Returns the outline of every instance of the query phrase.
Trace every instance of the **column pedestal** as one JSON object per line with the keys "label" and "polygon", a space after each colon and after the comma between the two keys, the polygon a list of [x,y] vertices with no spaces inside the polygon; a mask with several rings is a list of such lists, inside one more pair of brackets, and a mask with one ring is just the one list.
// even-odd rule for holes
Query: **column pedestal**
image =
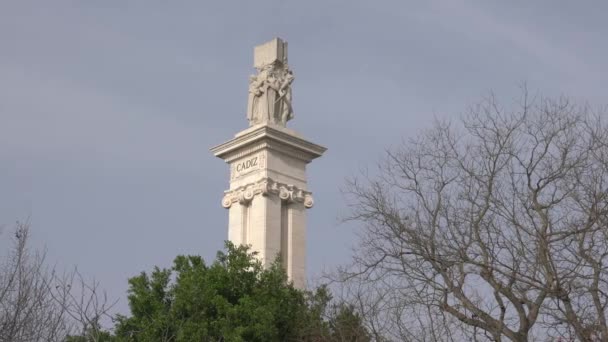
{"label": "column pedestal", "polygon": [[312,193],[307,190],[306,165],[316,158],[321,156],[326,149],[302,138],[295,132],[286,128],[269,124],[254,126],[237,134],[234,139],[210,149],[216,156],[226,161],[230,166],[230,186],[223,196],[222,205],[229,210],[229,240],[236,244],[246,244],[251,246],[265,266],[270,265],[279,256],[290,280],[299,288],[305,288],[306,276],[305,264],[306,254],[306,209],[313,207]]}

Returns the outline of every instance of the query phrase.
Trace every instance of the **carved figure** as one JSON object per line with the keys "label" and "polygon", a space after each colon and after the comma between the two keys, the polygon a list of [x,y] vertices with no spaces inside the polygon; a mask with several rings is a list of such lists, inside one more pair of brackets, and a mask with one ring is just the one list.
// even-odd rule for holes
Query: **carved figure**
{"label": "carved figure", "polygon": [[280,123],[284,126],[286,126],[287,121],[293,118],[292,100],[291,89],[291,83],[293,82],[294,78],[292,71],[285,67],[285,74],[282,82],[279,89],[279,99],[276,101],[280,101],[281,108],[280,113]]}
{"label": "carved figure", "polygon": [[249,91],[247,113],[247,117],[251,126],[256,124],[269,123],[286,126],[287,121],[293,118],[291,84],[294,79],[293,73],[289,69],[287,65],[279,61],[265,65],[258,69],[258,75],[250,75],[249,84]]}

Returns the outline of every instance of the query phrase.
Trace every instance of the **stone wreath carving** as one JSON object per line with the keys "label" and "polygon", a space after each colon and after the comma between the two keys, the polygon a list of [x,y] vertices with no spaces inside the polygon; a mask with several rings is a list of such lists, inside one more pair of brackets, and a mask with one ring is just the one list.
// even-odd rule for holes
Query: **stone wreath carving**
{"label": "stone wreath carving", "polygon": [[314,205],[314,201],[311,192],[306,191],[295,186],[276,182],[269,178],[265,178],[257,182],[243,186],[231,191],[226,192],[222,200],[222,206],[225,208],[230,208],[234,203],[247,204],[257,195],[267,196],[272,195],[276,195],[282,200],[290,203],[294,203],[298,202],[303,204],[306,208],[310,208]]}

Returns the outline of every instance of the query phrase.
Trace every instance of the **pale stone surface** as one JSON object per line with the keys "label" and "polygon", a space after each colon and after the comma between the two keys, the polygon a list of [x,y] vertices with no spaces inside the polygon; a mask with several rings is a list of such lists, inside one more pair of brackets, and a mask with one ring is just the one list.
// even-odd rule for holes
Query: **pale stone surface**
{"label": "pale stone surface", "polygon": [[[292,130],[285,127],[286,121],[292,117],[291,105],[289,101],[289,114],[284,113],[286,101],[280,106],[263,113],[254,108],[253,101],[266,101],[273,96],[281,101],[291,100],[291,88],[288,97],[279,88],[275,89],[269,86],[265,95],[253,96],[250,92],[248,115],[251,127],[236,134],[234,138],[211,149],[214,155],[226,161],[230,166],[230,185],[222,200],[222,206],[228,209],[229,217],[228,237],[234,244],[249,244],[266,267],[279,255],[290,279],[298,289],[306,287],[306,209],[311,208],[314,202],[312,195],[307,189],[306,165],[324,153],[326,148],[308,141]],[[274,71],[287,72],[287,44],[278,38],[255,48],[254,66],[261,72],[270,64]]]}
{"label": "pale stone surface", "polygon": [[247,117],[251,126],[261,124],[274,124],[286,126],[287,121],[293,118],[291,84],[294,79],[293,73],[289,68],[287,62],[287,43],[282,41],[280,38],[276,38],[271,41],[254,48],[254,66],[258,73],[250,76],[249,83],[249,93],[247,107]]}
{"label": "pale stone surface", "polygon": [[[220,157],[230,164],[231,174],[230,189],[232,190],[254,182],[262,178],[271,178],[279,182],[295,185],[299,187],[305,187],[306,181],[306,164],[315,158],[320,157],[326,148],[307,141],[296,135],[290,134],[289,130],[278,130],[276,126],[260,125],[251,130],[246,130],[247,134],[239,134],[233,139],[212,149],[216,156]],[[256,157],[256,165],[252,165]]]}
{"label": "pale stone surface", "polygon": [[306,203],[300,204],[292,204],[288,213],[287,221],[290,228],[288,238],[288,250],[287,271],[291,278],[290,278],[297,286],[306,282],[306,270],[305,266],[306,256],[306,214],[305,209],[309,207]]}
{"label": "pale stone surface", "polygon": [[236,205],[229,208],[229,222],[228,239],[236,245],[247,244],[247,239],[250,234],[248,230],[250,226],[250,216],[246,206]]}
{"label": "pale stone surface", "polygon": [[279,38],[275,38],[270,41],[254,47],[254,68],[260,69],[267,65],[277,62],[287,64],[288,60],[287,51],[287,42],[285,42]]}

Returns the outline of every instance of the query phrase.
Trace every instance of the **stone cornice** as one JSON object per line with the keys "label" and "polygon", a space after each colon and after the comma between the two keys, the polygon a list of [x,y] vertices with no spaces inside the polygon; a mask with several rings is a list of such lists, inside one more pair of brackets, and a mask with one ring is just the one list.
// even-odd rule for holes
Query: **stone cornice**
{"label": "stone cornice", "polygon": [[269,178],[264,178],[256,182],[245,185],[230,191],[226,191],[222,200],[222,206],[225,208],[229,208],[235,203],[246,204],[250,202],[254,197],[259,195],[264,196],[268,196],[273,195],[277,196],[282,200],[291,203],[302,203],[306,208],[310,208],[313,206],[314,202],[311,192],[306,191],[295,186],[277,182]]}
{"label": "stone cornice", "polygon": [[264,148],[275,150],[304,161],[307,163],[320,156],[326,151],[325,147],[315,144],[297,136],[295,133],[290,130],[276,126],[270,125],[259,125],[246,130],[236,135],[234,139],[214,147],[210,149],[216,156],[223,159],[228,162],[240,157]]}

